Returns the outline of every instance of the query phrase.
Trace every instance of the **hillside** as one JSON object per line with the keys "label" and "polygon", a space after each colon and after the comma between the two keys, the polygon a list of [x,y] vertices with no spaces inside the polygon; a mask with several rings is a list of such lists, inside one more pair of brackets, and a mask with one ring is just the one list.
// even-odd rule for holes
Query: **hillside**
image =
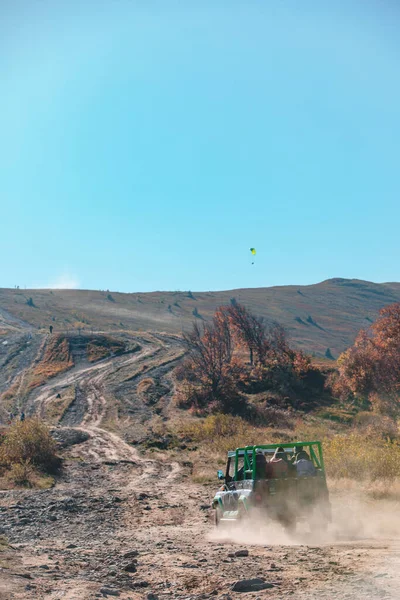
{"label": "hillside", "polygon": [[400,283],[377,284],[359,280],[331,279],[314,285],[244,289],[216,292],[181,292],[125,293],[102,291],[72,290],[36,290],[0,289],[0,333],[6,334],[10,329],[15,331],[32,328],[47,329],[51,324],[57,332],[80,328],[87,330],[116,331],[161,331],[178,334],[189,327],[195,319],[209,319],[217,306],[228,303],[234,298],[259,315],[283,323],[296,346],[321,357],[329,346],[335,357],[352,343],[357,332],[374,320],[381,307],[400,300]]}
{"label": "hillside", "polygon": [[[38,291],[0,290],[0,433],[6,431],[10,413],[36,416],[50,427],[63,460],[63,468],[48,489],[19,488],[10,482],[11,468],[0,481],[1,549],[0,598],[118,598],[125,599],[238,598],[244,594],[231,591],[240,577],[265,578],[270,600],[291,596],[309,600],[319,598],[397,598],[398,542],[397,502],[372,505],[369,497],[363,502],[340,481],[340,493],[332,493],[333,521],[330,531],[319,534],[301,525],[293,536],[271,524],[218,532],[210,526],[212,497],[220,484],[216,477],[217,468],[223,467],[227,445],[235,448],[238,432],[230,427],[225,436],[203,439],[194,433],[209,430],[191,411],[182,409],[177,401],[175,368],[185,354],[178,333],[192,321],[195,306],[203,319],[211,314],[214,307],[235,297],[259,313],[291,324],[293,337],[307,349],[324,348],[327,339],[343,344],[384,305],[397,299],[400,286],[338,281],[300,288],[283,288],[175,296],[183,317],[176,317],[167,309],[174,295],[165,293],[140,295],[77,291]],[[297,409],[276,426],[258,427],[240,420],[245,443],[252,442],[250,436],[277,442],[319,437],[322,432],[343,433],[348,427],[337,402],[329,413],[321,390],[320,410],[308,416]],[[385,547],[384,563],[377,559],[377,547]],[[48,334],[49,323],[55,327],[53,335]],[[352,518],[352,502],[358,517]]]}

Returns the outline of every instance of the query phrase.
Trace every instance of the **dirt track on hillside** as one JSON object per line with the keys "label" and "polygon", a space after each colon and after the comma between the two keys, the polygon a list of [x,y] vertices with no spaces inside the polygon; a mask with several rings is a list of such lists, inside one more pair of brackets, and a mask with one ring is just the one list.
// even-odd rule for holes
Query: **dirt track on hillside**
{"label": "dirt track on hillside", "polygon": [[147,406],[136,392],[137,387],[143,379],[151,378],[164,384],[165,391],[158,399],[158,414],[167,415],[169,402],[172,396],[172,385],[169,379],[170,373],[184,353],[180,340],[173,335],[148,335],[134,338],[140,344],[122,355],[113,356],[90,365],[87,361],[81,361],[72,369],[52,379],[37,391],[30,395],[26,409],[28,415],[36,414],[45,419],[48,406],[55,400],[58,395],[62,395],[73,385],[75,389],[75,399],[62,416],[59,425],[79,427],[89,432],[101,426],[104,419],[109,417],[108,411],[114,406],[113,427],[117,432],[123,430],[123,421],[127,422],[126,415],[130,415],[130,429],[134,432],[136,426],[141,432],[145,431],[145,423],[149,421],[154,413],[154,407]]}
{"label": "dirt track on hillside", "polygon": [[[32,400],[30,410],[43,414],[47,404],[56,393],[73,384],[80,390],[74,406],[64,417],[59,431],[84,432],[89,439],[66,450],[64,469],[53,490],[0,492],[0,533],[8,538],[10,546],[0,553],[0,599],[83,600],[102,597],[118,597],[126,599],[211,598],[322,599],[396,599],[399,595],[400,529],[397,506],[386,503],[376,506],[354,502],[352,507],[348,497],[334,497],[334,522],[330,532],[323,537],[311,537],[306,528],[290,539],[280,529],[270,525],[260,529],[259,524],[249,524],[244,528],[215,529],[210,521],[210,502],[217,486],[203,486],[192,483],[190,463],[169,462],[168,455],[144,456],[113,431],[105,429],[103,424],[108,407],[107,386],[139,382],[145,377],[163,377],[182,351],[180,345],[165,337],[145,337],[139,351],[72,369],[41,388]],[[235,582],[245,578],[260,578],[271,587],[262,591],[243,593],[231,591]],[[248,556],[235,556],[237,550],[248,550]],[[162,406],[168,411],[167,399]]]}

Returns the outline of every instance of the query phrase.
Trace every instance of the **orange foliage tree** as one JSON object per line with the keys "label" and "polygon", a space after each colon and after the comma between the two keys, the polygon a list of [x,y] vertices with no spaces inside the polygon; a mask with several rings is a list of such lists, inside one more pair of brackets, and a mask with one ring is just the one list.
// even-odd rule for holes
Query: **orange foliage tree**
{"label": "orange foliage tree", "polygon": [[360,396],[369,400],[378,411],[396,414],[399,408],[400,378],[400,303],[395,303],[381,310],[378,318],[368,330],[361,330],[358,335],[353,346],[343,353],[338,360],[338,376],[333,385],[333,390],[344,396]]}
{"label": "orange foliage tree", "polygon": [[236,390],[235,382],[239,374],[240,368],[233,358],[233,340],[230,325],[225,311],[219,308],[211,321],[200,326],[195,322],[190,333],[184,334],[184,341],[189,359],[183,365],[184,378],[189,385],[185,392],[187,403],[198,408],[203,408],[208,405],[232,412],[240,412],[240,397]]}
{"label": "orange foliage tree", "polygon": [[[293,385],[298,385],[310,366],[310,359],[301,352],[290,348],[284,329],[278,323],[269,323],[249,312],[244,306],[235,303],[231,306],[223,306],[218,308],[211,322],[200,325],[195,323],[190,332],[184,335],[188,358],[176,372],[177,378],[184,382],[181,388],[181,406],[191,406],[201,409],[214,407],[227,412],[244,412],[247,403],[243,392],[254,387],[261,389],[275,389],[285,395],[285,390],[291,390]],[[250,368],[245,366],[239,359],[236,350],[238,346],[246,347],[250,355]]]}
{"label": "orange foliage tree", "polygon": [[234,305],[221,308],[227,314],[238,342],[242,344],[248,349],[251,365],[255,364],[260,366],[275,367],[291,367],[298,373],[308,370],[310,363],[310,359],[300,351],[293,350],[290,346],[285,330],[279,323],[273,322],[268,322],[261,317],[257,317],[242,305],[235,303]]}

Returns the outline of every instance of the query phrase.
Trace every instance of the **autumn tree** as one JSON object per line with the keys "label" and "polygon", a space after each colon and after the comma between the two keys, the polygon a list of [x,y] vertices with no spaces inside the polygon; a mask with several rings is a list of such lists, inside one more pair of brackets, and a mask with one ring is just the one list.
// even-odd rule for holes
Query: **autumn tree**
{"label": "autumn tree", "polygon": [[264,366],[283,365],[294,364],[306,366],[307,360],[303,353],[294,350],[290,347],[285,329],[279,323],[273,322],[269,322],[264,319],[253,314],[243,305],[236,303],[233,305],[220,308],[228,317],[236,337],[249,350],[250,365],[256,364]]}
{"label": "autumn tree", "polygon": [[226,312],[222,310],[217,310],[211,322],[205,323],[201,326],[197,323],[193,323],[192,330],[184,335],[184,343],[189,357],[184,365],[187,380],[194,382],[190,389],[190,393],[196,405],[202,407],[208,404],[217,403],[222,408],[227,408],[228,403],[236,401],[238,395],[235,389],[234,380],[238,373],[239,367],[233,360],[233,342],[230,324]]}
{"label": "autumn tree", "polygon": [[400,376],[400,302],[381,309],[378,319],[372,324],[368,330],[361,330],[358,335],[353,346],[343,353],[338,360],[338,376],[333,386],[334,390],[344,396],[348,395],[359,396],[369,399],[374,407],[384,412],[396,413],[399,408]]}
{"label": "autumn tree", "polygon": [[[247,404],[244,393],[254,389],[261,391],[273,390],[283,397],[294,397],[303,390],[303,379],[310,366],[310,358],[300,351],[291,348],[284,328],[276,323],[271,323],[253,314],[243,305],[232,303],[228,306],[219,307],[211,322],[194,323],[190,332],[184,335],[184,342],[187,352],[187,359],[176,371],[175,375],[182,383],[179,387],[179,405],[209,411],[215,408],[224,412],[239,413],[245,412]],[[240,346],[246,347],[250,356],[250,367],[245,365],[237,351]]]}
{"label": "autumn tree", "polygon": [[[246,346],[249,352],[249,357],[251,366],[255,362],[263,364],[270,347],[269,336],[269,326],[262,317],[258,317],[254,315],[243,305],[236,302],[223,309],[227,315],[238,340]],[[254,362],[254,355],[256,359]]]}

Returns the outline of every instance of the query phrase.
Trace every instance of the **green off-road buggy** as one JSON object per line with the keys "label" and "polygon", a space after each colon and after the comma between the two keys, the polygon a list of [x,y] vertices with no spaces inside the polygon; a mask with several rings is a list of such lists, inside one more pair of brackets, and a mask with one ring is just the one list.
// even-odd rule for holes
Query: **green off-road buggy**
{"label": "green off-road buggy", "polygon": [[[299,521],[308,521],[311,530],[325,530],[331,520],[331,511],[325,473],[321,443],[317,441],[303,442],[249,446],[228,452],[226,472],[218,471],[218,478],[225,483],[215,495],[212,504],[214,511],[216,525],[226,522],[242,520],[251,516],[261,520],[272,519],[278,521],[288,530],[294,531]],[[271,459],[278,448],[283,450],[286,466],[283,474],[276,475]],[[313,466],[308,465],[312,474],[299,473],[295,459],[306,454]]]}

